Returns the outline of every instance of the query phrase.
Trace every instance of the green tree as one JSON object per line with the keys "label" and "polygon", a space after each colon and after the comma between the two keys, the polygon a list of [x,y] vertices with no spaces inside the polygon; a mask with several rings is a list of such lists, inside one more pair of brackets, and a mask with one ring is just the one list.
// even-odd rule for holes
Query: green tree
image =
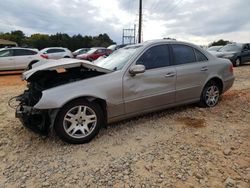
{"label": "green tree", "polygon": [[35,34],[31,35],[31,36],[27,38],[26,42],[28,45],[28,46],[39,49],[43,49],[43,48],[47,47],[50,42],[50,38],[49,35],[43,34]]}
{"label": "green tree", "polygon": [[11,33],[2,33],[0,34],[0,38],[7,40],[13,41],[15,42],[20,46],[24,45],[25,38],[25,34],[21,31],[19,30],[15,30],[17,31],[11,31]]}
{"label": "green tree", "polygon": [[86,48],[95,47],[99,46],[106,47],[114,43],[106,33],[95,36],[94,37],[90,36],[82,36],[81,34],[75,35],[72,36],[72,37],[65,33],[57,33],[52,35],[42,34],[39,33],[33,34],[29,37],[26,37],[24,33],[22,31],[18,30],[16,31],[12,31],[9,33],[0,33],[0,38],[17,42],[19,46],[31,47],[39,49],[39,50],[48,47],[65,47],[73,51],[80,48]]}
{"label": "green tree", "polygon": [[220,40],[212,42],[213,43],[209,44],[209,48],[211,46],[223,46],[229,43],[230,41],[225,40],[221,39]]}

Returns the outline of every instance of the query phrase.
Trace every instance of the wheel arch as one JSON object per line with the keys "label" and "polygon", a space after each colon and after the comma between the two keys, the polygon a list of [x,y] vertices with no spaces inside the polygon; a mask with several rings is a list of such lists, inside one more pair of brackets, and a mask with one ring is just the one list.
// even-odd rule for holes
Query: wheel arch
{"label": "wheel arch", "polygon": [[74,101],[79,100],[87,100],[89,102],[93,102],[99,105],[102,111],[104,120],[104,125],[103,125],[106,129],[107,123],[107,104],[105,99],[104,101],[104,99],[92,96],[80,96],[82,97],[78,97],[71,99],[62,105],[61,108],[62,108],[66,105]]}
{"label": "wheel arch", "polygon": [[30,61],[27,67],[27,68],[29,71],[32,67],[32,65],[40,61],[38,59],[34,59],[36,60],[32,60],[31,63]]}
{"label": "wheel arch", "polygon": [[218,84],[220,91],[220,95],[223,91],[223,89],[224,85],[222,79],[216,76],[213,77],[209,79],[208,80],[204,86],[203,87],[202,91],[203,91],[206,85],[211,82],[214,82]]}

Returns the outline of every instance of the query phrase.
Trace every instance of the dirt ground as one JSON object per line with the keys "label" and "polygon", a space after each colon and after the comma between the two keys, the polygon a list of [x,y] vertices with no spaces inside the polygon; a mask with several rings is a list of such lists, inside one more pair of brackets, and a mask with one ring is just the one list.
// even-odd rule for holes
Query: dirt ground
{"label": "dirt ground", "polygon": [[234,69],[236,80],[233,88],[223,95],[219,104],[215,107],[206,109],[191,105],[170,109],[136,118],[116,124],[109,125],[107,129],[102,129],[97,137],[90,144],[80,145],[71,145],[63,143],[54,134],[47,138],[41,137],[23,128],[21,124],[14,116],[14,109],[10,108],[7,103],[10,98],[21,93],[25,87],[25,82],[21,81],[20,75],[0,76],[0,188],[7,187],[128,187],[207,187],[215,188],[227,187],[250,188],[250,64]]}

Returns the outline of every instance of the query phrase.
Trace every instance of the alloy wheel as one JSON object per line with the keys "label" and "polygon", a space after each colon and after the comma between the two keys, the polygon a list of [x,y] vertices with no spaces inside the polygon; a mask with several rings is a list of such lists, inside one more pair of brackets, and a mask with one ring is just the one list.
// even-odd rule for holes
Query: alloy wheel
{"label": "alloy wheel", "polygon": [[215,85],[213,85],[209,87],[208,88],[206,92],[205,98],[206,104],[210,107],[211,107],[215,106],[218,102],[220,93],[219,88]]}
{"label": "alloy wheel", "polygon": [[97,116],[94,110],[93,111],[90,107],[81,105],[82,106],[77,106],[72,108],[68,111],[64,117],[63,122],[63,127],[65,131],[70,137],[77,138],[82,138],[86,137],[91,134],[91,132],[95,129],[97,122]]}

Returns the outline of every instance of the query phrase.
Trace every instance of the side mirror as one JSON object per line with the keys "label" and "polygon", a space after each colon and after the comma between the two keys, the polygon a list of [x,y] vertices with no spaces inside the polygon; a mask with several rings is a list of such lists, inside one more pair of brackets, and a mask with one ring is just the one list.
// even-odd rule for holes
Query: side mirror
{"label": "side mirror", "polygon": [[129,72],[132,76],[135,76],[137,74],[144,73],[146,69],[144,65],[132,65],[134,66],[130,67]]}

